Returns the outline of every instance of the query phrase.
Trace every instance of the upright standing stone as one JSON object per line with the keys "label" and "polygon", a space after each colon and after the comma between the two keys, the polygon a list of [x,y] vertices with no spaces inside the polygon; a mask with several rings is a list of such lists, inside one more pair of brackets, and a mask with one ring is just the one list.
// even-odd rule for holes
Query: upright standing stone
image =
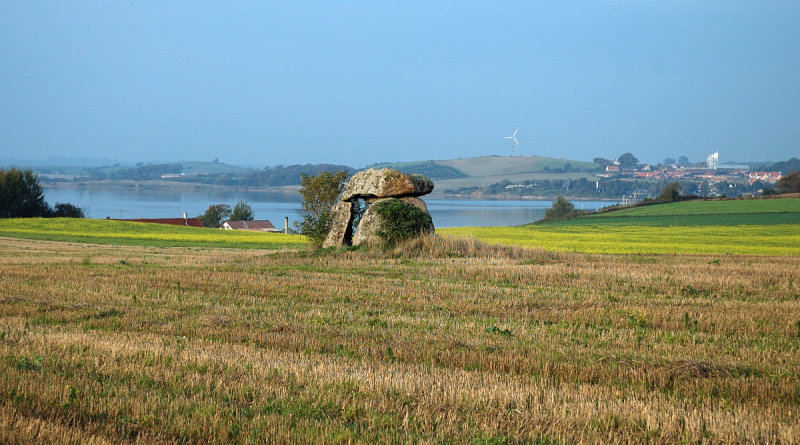
{"label": "upright standing stone", "polygon": [[349,201],[337,201],[331,211],[331,216],[330,229],[322,247],[329,247],[350,245],[352,236],[353,208],[353,203]]}
{"label": "upright standing stone", "polygon": [[377,233],[380,228],[380,216],[375,210],[375,206],[378,202],[385,201],[392,198],[380,198],[370,205],[364,213],[361,218],[352,240],[352,245],[357,246],[366,243],[372,243],[379,242],[380,239]]}

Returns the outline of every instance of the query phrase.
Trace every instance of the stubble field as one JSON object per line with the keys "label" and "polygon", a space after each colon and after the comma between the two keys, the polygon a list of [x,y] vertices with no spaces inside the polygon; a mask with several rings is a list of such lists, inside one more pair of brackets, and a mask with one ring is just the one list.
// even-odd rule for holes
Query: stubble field
{"label": "stubble field", "polygon": [[754,256],[598,255],[487,247],[448,239],[420,252],[387,254],[368,250],[324,252],[92,245],[4,238],[0,245],[0,443],[71,442],[120,443],[143,441],[170,443],[365,442],[569,443],[574,442],[800,442],[800,272],[796,257]]}

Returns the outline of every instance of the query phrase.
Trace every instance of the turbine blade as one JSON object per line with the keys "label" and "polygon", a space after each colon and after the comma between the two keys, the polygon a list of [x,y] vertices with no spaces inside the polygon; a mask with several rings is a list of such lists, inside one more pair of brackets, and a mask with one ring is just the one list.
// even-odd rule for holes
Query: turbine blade
{"label": "turbine blade", "polygon": [[518,129],[516,129],[513,135],[515,137],[518,131]]}
{"label": "turbine blade", "polygon": [[519,144],[519,141],[515,138],[514,137],[514,142],[517,144]]}
{"label": "turbine blade", "polygon": [[508,137],[503,137],[506,139],[512,139],[512,137],[510,136]]}

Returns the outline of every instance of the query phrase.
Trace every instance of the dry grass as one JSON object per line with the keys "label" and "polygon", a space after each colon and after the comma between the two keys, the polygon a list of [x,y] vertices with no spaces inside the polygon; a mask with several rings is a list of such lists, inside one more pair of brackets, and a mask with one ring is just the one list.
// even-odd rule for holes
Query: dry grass
{"label": "dry grass", "polygon": [[376,245],[369,252],[380,257],[386,256],[398,258],[460,258],[469,257],[479,259],[496,258],[552,261],[562,257],[560,253],[550,252],[540,248],[526,248],[512,245],[488,244],[474,238],[462,238],[442,237],[438,235],[427,233],[406,241],[388,250]]}
{"label": "dry grass", "polygon": [[624,256],[560,254],[429,237],[384,253],[377,251],[338,251],[325,253],[100,246],[3,239],[0,248],[0,442],[173,443],[360,442],[655,442],[797,443],[800,439],[800,270],[794,257]]}

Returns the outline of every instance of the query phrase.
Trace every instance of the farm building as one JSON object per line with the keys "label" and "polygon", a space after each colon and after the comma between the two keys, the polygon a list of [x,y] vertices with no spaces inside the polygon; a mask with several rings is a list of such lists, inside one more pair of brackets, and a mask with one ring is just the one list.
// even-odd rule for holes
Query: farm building
{"label": "farm building", "polygon": [[280,230],[276,229],[272,223],[268,220],[252,220],[248,221],[227,221],[223,223],[221,228],[228,230],[244,230],[266,232],[280,232]]}
{"label": "farm building", "polygon": [[122,221],[128,221],[137,222],[152,223],[183,226],[198,227],[204,227],[202,223],[199,218],[189,218],[185,217],[183,218],[149,218],[121,219],[118,220]]}

